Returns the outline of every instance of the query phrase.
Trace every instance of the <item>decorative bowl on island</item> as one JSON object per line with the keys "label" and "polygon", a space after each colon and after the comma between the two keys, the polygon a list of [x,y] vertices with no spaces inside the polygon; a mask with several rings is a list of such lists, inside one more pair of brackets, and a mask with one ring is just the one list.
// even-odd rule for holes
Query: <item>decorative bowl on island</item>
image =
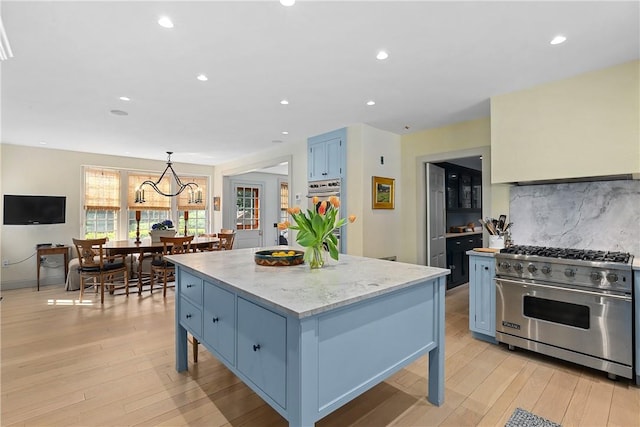
{"label": "decorative bowl on island", "polygon": [[265,250],[257,251],[254,256],[255,263],[262,266],[290,266],[302,264],[304,261],[304,251],[294,250],[272,249],[270,250]]}

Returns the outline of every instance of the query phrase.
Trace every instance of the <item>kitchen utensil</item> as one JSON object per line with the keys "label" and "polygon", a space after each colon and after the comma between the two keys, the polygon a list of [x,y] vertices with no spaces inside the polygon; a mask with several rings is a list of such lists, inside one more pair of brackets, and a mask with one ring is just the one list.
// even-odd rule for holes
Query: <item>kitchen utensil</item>
{"label": "kitchen utensil", "polygon": [[504,231],[504,229],[506,221],[507,216],[503,214],[501,215],[500,215],[498,220],[497,229],[501,231]]}
{"label": "kitchen utensil", "polygon": [[511,222],[507,224],[503,231],[505,232],[514,224]]}
{"label": "kitchen utensil", "polygon": [[485,220],[480,219],[480,221],[485,227],[490,235],[494,235],[497,234],[495,229],[493,226],[492,222],[488,218]]}

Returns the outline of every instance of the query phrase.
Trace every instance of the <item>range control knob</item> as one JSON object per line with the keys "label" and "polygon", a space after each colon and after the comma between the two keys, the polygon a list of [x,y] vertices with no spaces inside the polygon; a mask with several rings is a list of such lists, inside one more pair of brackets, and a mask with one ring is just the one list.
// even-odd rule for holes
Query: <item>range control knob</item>
{"label": "range control knob", "polygon": [[612,283],[614,283],[618,281],[618,277],[617,274],[613,273],[609,273],[608,275],[607,273],[607,280]]}
{"label": "range control knob", "polygon": [[534,273],[538,270],[536,266],[533,264],[529,264],[527,268],[527,269],[530,273]]}
{"label": "range control knob", "polygon": [[596,282],[601,281],[602,277],[602,273],[597,271],[594,271],[590,273],[590,275],[591,279]]}
{"label": "range control knob", "polygon": [[515,271],[520,272],[522,272],[523,268],[523,266],[522,264],[518,262],[519,263],[515,263],[513,267]]}
{"label": "range control knob", "polygon": [[504,270],[509,270],[511,266],[510,267],[510,263],[506,262],[501,262],[499,265],[500,268]]}
{"label": "range control knob", "polygon": [[568,268],[566,269],[565,269],[564,273],[566,277],[574,277],[576,273],[574,269]]}
{"label": "range control knob", "polygon": [[541,270],[542,272],[542,273],[546,274],[550,274],[551,272],[551,267],[546,265],[544,266],[543,266]]}

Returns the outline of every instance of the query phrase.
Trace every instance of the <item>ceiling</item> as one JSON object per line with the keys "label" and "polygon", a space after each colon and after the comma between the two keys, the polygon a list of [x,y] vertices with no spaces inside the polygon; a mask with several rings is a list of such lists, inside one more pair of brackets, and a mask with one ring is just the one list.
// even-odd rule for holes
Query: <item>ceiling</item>
{"label": "ceiling", "polygon": [[[308,137],[361,122],[400,135],[489,115],[489,97],[637,59],[640,55],[640,2],[578,1],[560,2],[308,1],[300,0],[292,7],[281,6],[278,1],[106,1],[52,1],[40,2],[3,0],[2,17],[14,57],[2,62],[2,143],[167,160],[165,151],[174,151],[173,161],[216,165],[283,144],[305,144]],[[174,29],[163,28],[156,22],[164,14],[174,21]],[[557,34],[567,35],[567,42],[553,46],[548,42]],[[375,58],[380,48],[390,53],[384,62]],[[201,72],[209,77],[205,83],[195,79]],[[111,110],[126,111],[127,116],[113,115]]]}

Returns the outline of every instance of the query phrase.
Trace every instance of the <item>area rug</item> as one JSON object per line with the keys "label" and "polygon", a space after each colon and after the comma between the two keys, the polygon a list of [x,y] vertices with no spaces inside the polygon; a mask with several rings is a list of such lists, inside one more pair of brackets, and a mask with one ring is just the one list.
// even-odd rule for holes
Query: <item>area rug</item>
{"label": "area rug", "polygon": [[510,418],[505,425],[505,427],[561,427],[561,425],[553,422],[529,412],[521,408],[516,408]]}

